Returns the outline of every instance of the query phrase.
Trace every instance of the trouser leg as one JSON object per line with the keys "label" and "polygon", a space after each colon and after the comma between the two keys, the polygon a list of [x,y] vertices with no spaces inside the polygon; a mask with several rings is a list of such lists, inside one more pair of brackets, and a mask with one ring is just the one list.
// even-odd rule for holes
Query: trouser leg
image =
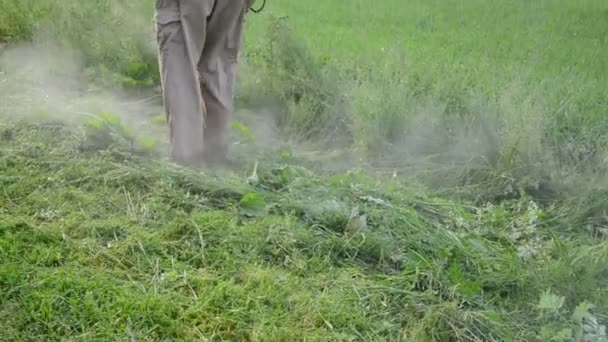
{"label": "trouser leg", "polygon": [[203,100],[207,108],[204,132],[204,148],[205,158],[212,161],[225,159],[228,150],[230,125],[233,108],[233,95],[237,69],[237,65],[241,44],[244,18],[249,0],[216,0],[213,12],[207,21],[207,35],[201,58],[198,65]]}
{"label": "trouser leg", "polygon": [[156,0],[156,11],[158,50],[164,105],[170,132],[171,150],[171,159],[180,164],[194,165],[202,161],[203,155],[205,106],[202,97],[197,69],[206,35],[206,20],[210,13],[213,5],[213,0]]}

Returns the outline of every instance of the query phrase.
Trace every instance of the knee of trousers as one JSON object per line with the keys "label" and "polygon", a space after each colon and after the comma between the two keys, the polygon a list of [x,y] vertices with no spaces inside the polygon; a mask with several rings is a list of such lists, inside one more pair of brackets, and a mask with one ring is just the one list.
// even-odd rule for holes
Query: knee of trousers
{"label": "knee of trousers", "polygon": [[198,72],[199,74],[199,80],[204,97],[214,99],[217,101],[228,110],[233,106],[231,104],[233,99],[236,76],[237,62],[228,58],[217,57],[212,60],[206,61],[203,65],[199,64]]}

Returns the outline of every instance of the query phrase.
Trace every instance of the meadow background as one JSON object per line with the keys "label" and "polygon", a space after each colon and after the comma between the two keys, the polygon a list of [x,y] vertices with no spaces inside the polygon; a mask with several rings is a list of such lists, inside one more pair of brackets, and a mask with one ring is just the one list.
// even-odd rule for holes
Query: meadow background
{"label": "meadow background", "polygon": [[[158,82],[152,5],[145,1],[70,1],[0,0],[1,181],[0,208],[0,322],[7,339],[94,338],[292,340],[519,340],[606,341],[608,228],[607,218],[608,2],[597,0],[484,1],[480,0],[410,1],[304,1],[268,0],[265,12],[248,15],[236,99],[239,110],[234,125],[235,155],[243,161],[243,169],[220,176],[175,169],[163,162],[163,117],[158,111]],[[117,93],[138,106],[118,106]]]}

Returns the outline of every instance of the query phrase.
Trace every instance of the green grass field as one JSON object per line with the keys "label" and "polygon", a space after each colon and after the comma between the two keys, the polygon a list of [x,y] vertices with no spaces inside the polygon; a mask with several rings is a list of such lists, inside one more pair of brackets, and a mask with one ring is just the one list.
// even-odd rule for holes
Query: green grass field
{"label": "green grass field", "polygon": [[269,0],[265,12],[249,15],[239,77],[233,155],[243,163],[239,169],[198,171],[176,168],[165,161],[166,135],[159,99],[152,5],[145,1],[46,2],[31,0],[0,0],[0,341],[54,340],[427,341],[608,341],[608,168],[608,2],[597,0],[520,0],[308,1]]}

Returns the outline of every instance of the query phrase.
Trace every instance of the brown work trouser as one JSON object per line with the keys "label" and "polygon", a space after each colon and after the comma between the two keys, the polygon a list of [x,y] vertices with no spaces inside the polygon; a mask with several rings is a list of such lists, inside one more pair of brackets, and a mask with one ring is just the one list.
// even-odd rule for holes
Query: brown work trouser
{"label": "brown work trouser", "polygon": [[225,158],[228,146],[229,125],[232,111],[233,91],[237,64],[243,28],[243,21],[251,0],[156,0],[156,16],[158,47],[164,105],[170,132],[172,160],[180,164],[195,165],[205,162]]}

